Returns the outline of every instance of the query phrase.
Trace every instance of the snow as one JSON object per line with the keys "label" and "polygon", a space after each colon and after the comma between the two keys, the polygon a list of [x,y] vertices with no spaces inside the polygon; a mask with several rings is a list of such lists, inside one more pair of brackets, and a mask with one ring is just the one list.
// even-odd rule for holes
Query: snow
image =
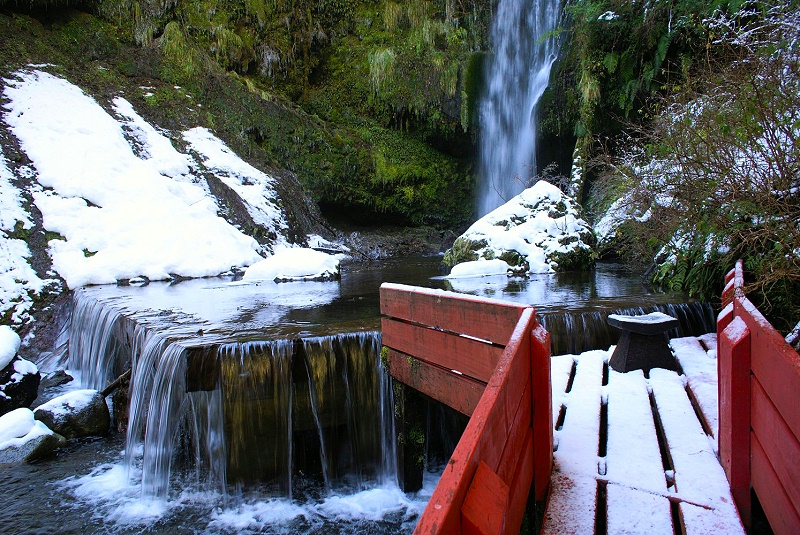
{"label": "snow", "polygon": [[607,319],[612,319],[620,322],[634,324],[654,324],[674,322],[675,318],[664,313],[660,312],[653,312],[648,314],[632,316],[628,315],[610,314]]}
{"label": "snow", "polygon": [[[193,151],[202,158],[203,164],[243,199],[254,222],[270,230],[280,237],[287,231],[288,225],[277,203],[277,195],[274,185],[275,179],[243,161],[220,140],[205,128],[198,127],[184,132],[183,137]],[[282,238],[279,243],[286,244]]]}
{"label": "snow", "polygon": [[511,268],[504,260],[497,259],[491,260],[482,260],[460,263],[453,267],[450,273],[446,278],[456,278],[477,277],[497,275],[504,275],[508,273]]}
{"label": "snow", "polygon": [[337,256],[310,249],[300,248],[281,249],[272,256],[250,266],[245,272],[243,279],[247,281],[258,280],[302,280],[335,278],[339,271],[339,261]]}
{"label": "snow", "polygon": [[49,412],[56,416],[79,412],[84,408],[89,405],[98,391],[91,389],[81,389],[72,391],[57,397],[38,407],[37,410],[41,410]]}
{"label": "snow", "polygon": [[528,261],[528,273],[545,273],[554,272],[557,267],[557,262],[554,257],[557,253],[569,253],[581,248],[589,250],[590,246],[582,242],[582,235],[590,234],[591,230],[586,222],[580,218],[572,200],[557,187],[545,181],[541,180],[504,204],[475,222],[459,239],[463,238],[475,242],[485,241],[488,245],[477,252],[479,257],[485,257],[490,253],[493,258],[499,257],[505,252],[516,251]]}
{"label": "snow", "polygon": [[0,370],[4,369],[12,360],[20,348],[21,340],[19,336],[11,327],[4,325],[0,325]]}
{"label": "snow", "polygon": [[39,294],[46,284],[38,276],[29,263],[30,251],[25,241],[8,236],[18,225],[23,229],[30,229],[33,223],[23,208],[20,191],[12,183],[13,174],[8,168],[5,158],[0,153],[0,225],[0,316],[4,315],[8,310],[13,309],[11,317],[12,322],[17,324],[22,323],[28,318],[28,312],[33,302],[30,294]]}
{"label": "snow", "polygon": [[33,413],[30,409],[24,408],[19,408],[0,416],[0,450],[10,447],[19,447],[29,441],[44,435],[54,434],[46,425],[34,419]]}
{"label": "snow", "polygon": [[189,277],[216,275],[235,266],[245,266],[261,260],[258,243],[219,217],[216,204],[201,186],[181,175],[169,176],[161,173],[180,173],[186,169],[180,157],[173,154],[153,130],[145,128],[122,99],[115,99],[116,111],[128,120],[127,127],[147,150],[139,158],[125,137],[123,126],[77,87],[62,79],[41,71],[24,70],[5,80],[3,96],[8,100],[3,118],[34,165],[41,188],[33,193],[35,203],[43,215],[45,228],[62,235],[66,240],[51,240],[50,249],[54,267],[72,288],[88,284],[114,283],[118,280],[144,276],[152,280],[167,279],[173,274]]}
{"label": "snow", "polygon": [[[554,466],[551,478],[551,494],[542,532],[548,534],[594,532],[598,482],[606,484],[606,512],[608,533],[673,533],[670,502],[678,504],[682,518],[692,525],[685,531],[695,533],[744,533],[731,496],[727,480],[715,452],[715,439],[704,432],[687,394],[686,383],[692,388],[704,413],[712,406],[702,398],[716,391],[716,361],[702,348],[700,340],[712,345],[713,336],[672,340],[673,345],[686,376],[668,370],[652,369],[647,379],[640,370],[623,374],[607,369],[608,383],[603,385],[605,366],[613,349],[552,357],[551,366],[554,424],[560,423],[554,418],[565,406],[563,420],[554,432]],[[665,442],[675,470],[664,470],[656,425],[663,425]],[[605,455],[601,454],[602,409],[607,409]],[[573,386],[566,391],[573,364],[575,368]],[[658,412],[658,420],[654,419],[653,410]],[[708,386],[706,391],[695,386]]]}

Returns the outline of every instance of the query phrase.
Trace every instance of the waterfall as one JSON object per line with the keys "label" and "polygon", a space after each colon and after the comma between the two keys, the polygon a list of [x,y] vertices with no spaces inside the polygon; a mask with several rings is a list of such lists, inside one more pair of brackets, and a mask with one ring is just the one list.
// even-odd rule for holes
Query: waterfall
{"label": "waterfall", "polygon": [[593,310],[589,311],[542,314],[539,320],[542,325],[551,335],[551,349],[553,355],[574,354],[596,349],[607,349],[612,345],[616,344],[619,338],[619,330],[607,324],[608,314],[641,315],[658,311],[679,319],[679,326],[667,333],[669,337],[697,336],[717,330],[715,314],[710,304],[703,302],[691,302],[693,303],[667,304],[611,310]]}
{"label": "waterfall", "polygon": [[557,56],[559,40],[553,35],[560,18],[560,0],[500,0],[494,19],[491,33],[493,53],[488,62],[485,93],[481,103],[480,120],[478,215],[482,216],[503,204],[524,189],[528,179],[536,174],[536,105],[548,85],[551,67]]}

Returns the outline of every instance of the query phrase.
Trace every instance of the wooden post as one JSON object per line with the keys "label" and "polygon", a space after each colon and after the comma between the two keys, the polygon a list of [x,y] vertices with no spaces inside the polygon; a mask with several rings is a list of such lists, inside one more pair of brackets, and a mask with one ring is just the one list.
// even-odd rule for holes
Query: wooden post
{"label": "wooden post", "polygon": [[741,318],[735,316],[726,327],[718,335],[719,401],[719,448],[720,460],[728,479],[733,497],[744,525],[749,527],[751,520],[751,509],[750,488],[751,484],[750,443],[751,386],[750,381],[751,357],[751,337],[749,329]]}
{"label": "wooden post", "polygon": [[394,395],[394,412],[395,430],[397,434],[397,453],[398,483],[403,492],[416,492],[422,488],[424,461],[425,429],[425,404],[419,393],[398,381],[393,379],[392,383]]}
{"label": "wooden post", "polygon": [[531,367],[532,381],[531,385],[534,470],[534,479],[533,483],[534,497],[536,501],[541,501],[546,498],[552,470],[553,456],[553,431],[550,356],[550,335],[541,325],[537,325],[531,335]]}

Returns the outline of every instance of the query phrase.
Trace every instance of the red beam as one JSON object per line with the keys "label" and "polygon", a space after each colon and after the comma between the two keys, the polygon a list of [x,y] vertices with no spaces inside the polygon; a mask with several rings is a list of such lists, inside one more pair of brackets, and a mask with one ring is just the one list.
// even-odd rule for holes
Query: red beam
{"label": "red beam", "polygon": [[800,515],[794,505],[785,492],[774,469],[769,462],[762,446],[754,434],[752,440],[752,447],[753,485],[763,509],[768,519],[772,531],[777,535],[796,535],[800,524]]}
{"label": "red beam", "polygon": [[382,343],[386,346],[448,370],[454,370],[486,384],[494,371],[503,349],[485,342],[394,320],[390,318],[382,318]]}
{"label": "red beam", "polygon": [[381,313],[387,316],[485,340],[504,346],[511,336],[522,312],[526,307],[502,301],[437,290],[420,288],[396,284],[384,283],[380,289]]}
{"label": "red beam", "polygon": [[468,416],[472,414],[483,393],[485,385],[466,376],[454,374],[448,370],[428,365],[413,357],[390,349],[387,355],[388,366],[390,375],[408,386]]}

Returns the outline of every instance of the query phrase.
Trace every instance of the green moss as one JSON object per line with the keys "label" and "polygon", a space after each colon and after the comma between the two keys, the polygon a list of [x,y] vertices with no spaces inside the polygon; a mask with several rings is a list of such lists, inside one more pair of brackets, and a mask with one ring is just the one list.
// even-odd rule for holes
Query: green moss
{"label": "green moss", "polygon": [[446,267],[451,268],[459,263],[478,260],[478,256],[477,252],[487,246],[486,240],[473,241],[461,236],[455,240],[452,247],[445,252],[442,262]]}

